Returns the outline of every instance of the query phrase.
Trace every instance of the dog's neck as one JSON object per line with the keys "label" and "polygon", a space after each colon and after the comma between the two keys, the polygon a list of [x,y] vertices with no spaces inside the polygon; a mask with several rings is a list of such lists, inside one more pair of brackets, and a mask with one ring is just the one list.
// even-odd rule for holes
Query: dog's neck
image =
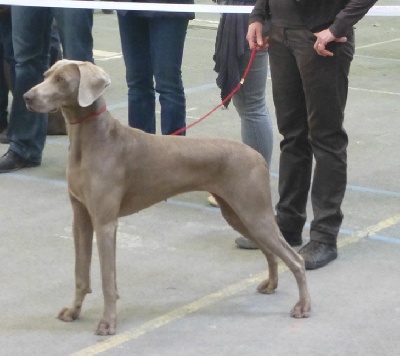
{"label": "dog's neck", "polygon": [[100,113],[105,106],[105,100],[99,97],[96,101],[87,107],[62,107],[62,112],[67,124],[67,130],[70,142],[69,151],[69,166],[70,168],[79,166],[85,151],[95,150],[98,148],[92,148],[107,137],[108,132],[105,128],[109,123],[108,115]]}
{"label": "dog's neck", "polygon": [[77,121],[73,122],[69,122],[70,126],[71,125],[81,124],[84,121],[89,120],[95,118],[107,110],[106,106],[103,106],[100,110],[88,116],[82,118]]}
{"label": "dog's neck", "polygon": [[95,118],[105,111],[106,107],[105,100],[101,97],[94,102],[90,105],[86,107],[67,107],[69,106],[62,107],[62,112],[67,124],[72,125],[78,125]]}

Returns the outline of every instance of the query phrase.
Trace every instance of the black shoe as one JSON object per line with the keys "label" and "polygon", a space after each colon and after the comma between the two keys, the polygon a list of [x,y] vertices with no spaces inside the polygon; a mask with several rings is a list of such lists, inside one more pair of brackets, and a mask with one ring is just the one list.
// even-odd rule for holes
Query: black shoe
{"label": "black shoe", "polygon": [[300,249],[299,253],[303,258],[305,262],[305,267],[307,270],[311,270],[323,267],[333,260],[337,258],[337,246],[311,240],[308,244],[307,244],[301,249]]}
{"label": "black shoe", "polygon": [[283,236],[290,246],[295,247],[293,246],[298,246],[302,245],[302,237],[301,233],[293,232],[282,230],[281,231],[281,232]]}
{"label": "black shoe", "polygon": [[23,168],[34,167],[39,165],[39,163],[36,163],[26,160],[13,151],[12,150],[8,150],[8,152],[1,157],[0,160],[0,173],[6,173],[16,171]]}
{"label": "black shoe", "polygon": [[258,249],[258,246],[252,241],[242,236],[241,236],[235,239],[235,241],[236,245],[240,248],[245,249]]}

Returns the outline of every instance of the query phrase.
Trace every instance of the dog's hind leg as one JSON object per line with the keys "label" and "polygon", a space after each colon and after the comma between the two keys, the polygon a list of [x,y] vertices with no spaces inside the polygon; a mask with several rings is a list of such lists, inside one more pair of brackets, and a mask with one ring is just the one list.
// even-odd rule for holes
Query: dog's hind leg
{"label": "dog's hind leg", "polygon": [[93,228],[90,216],[85,206],[70,195],[70,197],[73,209],[73,231],[75,250],[75,297],[71,307],[63,308],[58,315],[58,319],[65,321],[73,321],[79,317],[84,299],[87,293],[91,293],[90,280],[90,269],[92,252]]}
{"label": "dog's hind leg", "polygon": [[[267,216],[265,219],[259,219],[260,223],[255,227],[249,227],[250,233],[254,238],[262,251],[267,250],[271,252],[285,263],[294,275],[298,286],[299,294],[299,300],[291,310],[291,316],[298,318],[309,317],[311,308],[311,301],[308,290],[306,278],[304,261],[302,257],[294,250],[290,246],[283,237],[275,221],[274,217]],[[264,284],[269,282],[264,282],[259,285],[259,290],[264,288]]]}
{"label": "dog's hind leg", "polygon": [[[266,257],[268,265],[268,278],[259,285],[257,289],[260,293],[267,294],[273,294],[278,285],[278,270],[276,258],[274,254],[270,252],[267,248],[264,247],[260,249]],[[258,245],[258,241],[253,238],[253,237],[246,227],[242,222],[240,218],[227,202],[218,196],[214,195],[216,199],[221,210],[223,216],[230,226],[237,231],[244,237],[249,239],[254,242]]]}
{"label": "dog's hind leg", "polygon": [[291,315],[296,318],[309,317],[311,308],[311,300],[308,291],[303,258],[297,252],[292,249],[282,236],[271,209],[264,209],[260,208],[261,204],[257,205],[258,209],[251,211],[254,207],[250,204],[242,211],[240,217],[229,204],[217,196],[216,199],[221,208],[221,211],[224,217],[233,228],[248,238],[255,242],[267,258],[269,270],[268,278],[259,285],[257,289],[261,293],[270,294],[277,288],[278,282],[278,269],[276,259],[277,256],[287,265],[294,275],[298,286],[299,294],[299,300],[291,310]]}

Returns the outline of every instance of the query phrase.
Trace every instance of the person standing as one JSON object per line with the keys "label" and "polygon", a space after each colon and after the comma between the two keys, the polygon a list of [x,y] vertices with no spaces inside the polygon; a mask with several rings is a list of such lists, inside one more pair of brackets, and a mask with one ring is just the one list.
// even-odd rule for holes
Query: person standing
{"label": "person standing", "polygon": [[[185,39],[189,20],[194,18],[194,13],[182,13],[155,11],[130,11],[118,10],[118,18],[122,50],[126,68],[126,79],[128,87],[128,121],[130,126],[152,134],[156,134],[156,122],[155,107],[156,93],[158,93],[161,110],[161,132],[166,136],[186,126],[186,103],[181,70]],[[194,0],[171,0],[161,1],[147,0],[141,2],[148,2],[194,4]]]}
{"label": "person standing", "polygon": [[[341,206],[345,192],[347,179],[347,152],[348,137],[343,125],[348,89],[348,75],[355,48],[353,27],[367,12],[377,0],[258,0],[251,14],[247,37],[250,47],[258,46],[262,48],[269,46],[270,63],[273,97],[276,113],[278,130],[282,134],[279,175],[279,200],[276,206],[277,222],[285,238],[286,231],[292,239],[301,239],[304,225],[306,221],[306,205],[310,186],[313,215],[310,230],[310,242],[299,251],[305,261],[305,269],[314,269],[322,267],[337,258],[337,237],[343,218]],[[268,39],[262,35],[262,22],[267,19],[271,26]],[[313,158],[316,166],[312,172]]]}
{"label": "person standing", "polygon": [[[273,145],[273,137],[272,122],[266,102],[266,86],[268,67],[268,53],[266,48],[257,52],[246,79],[238,92],[232,97],[232,101],[241,119],[241,136],[243,142],[257,151],[263,156],[268,166],[270,168]],[[221,91],[222,101],[231,93],[240,81],[244,74],[252,54],[246,39],[249,18],[249,14],[228,14],[221,14],[216,40],[214,57],[215,65],[214,70],[218,73],[217,84]],[[238,247],[246,249],[254,249],[258,248],[253,242],[240,235],[235,241]],[[254,5],[256,0],[226,0],[224,5]],[[270,189],[266,182],[266,189]],[[226,108],[230,103],[225,103]]]}
{"label": "person standing", "polygon": [[16,64],[15,72],[16,72],[14,92],[7,135],[10,142],[9,150],[0,159],[0,173],[6,173],[29,167],[34,167],[41,164],[43,148],[45,144],[47,129],[47,114],[31,112],[27,110],[23,98],[24,93],[43,80],[43,73],[48,69],[50,57],[49,53],[52,21],[56,20],[63,49],[64,58],[74,60],[89,61],[93,62],[93,40],[92,36],[93,10],[87,9],[32,7],[12,6],[11,12],[12,20],[12,34],[14,53]]}

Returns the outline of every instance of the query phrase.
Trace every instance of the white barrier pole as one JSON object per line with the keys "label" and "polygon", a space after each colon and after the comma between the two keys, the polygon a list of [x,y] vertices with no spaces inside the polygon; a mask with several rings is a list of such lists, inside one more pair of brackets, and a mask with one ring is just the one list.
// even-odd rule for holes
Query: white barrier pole
{"label": "white barrier pole", "polygon": [[[0,0],[0,5],[12,5],[38,7],[80,8],[99,9],[132,10],[149,10],[154,11],[177,12],[217,13],[250,13],[253,7],[254,6],[211,5],[183,4],[144,3],[136,2],[135,3],[127,2],[95,1],[83,1],[61,0]],[[367,16],[400,16],[400,6],[374,6],[367,14]]]}

